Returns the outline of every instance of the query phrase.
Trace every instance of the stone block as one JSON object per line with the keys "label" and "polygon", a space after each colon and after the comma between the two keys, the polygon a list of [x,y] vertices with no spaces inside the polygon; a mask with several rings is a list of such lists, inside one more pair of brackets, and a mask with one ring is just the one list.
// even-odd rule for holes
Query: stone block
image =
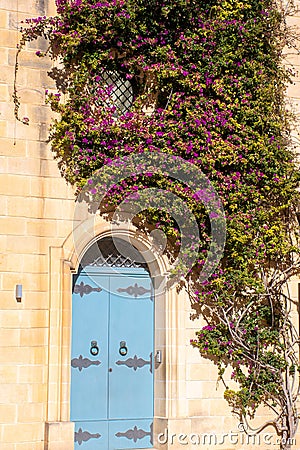
{"label": "stone block", "polygon": [[46,441],[62,441],[66,436],[67,435],[69,439],[74,437],[74,424],[71,422],[49,422],[47,423],[46,424],[45,435]]}
{"label": "stone block", "polygon": [[[29,157],[38,158],[41,160],[45,160],[50,159],[53,163],[53,155],[50,148],[50,145],[45,142],[37,142],[31,141],[27,146],[27,156]],[[56,175],[59,176],[59,174]]]}
{"label": "stone block", "polygon": [[46,198],[44,204],[44,217],[48,219],[61,219],[65,218],[72,217],[72,211],[74,207],[75,203],[72,201],[67,200],[61,201],[57,199],[54,199]]}
{"label": "stone block", "polygon": [[28,402],[30,397],[30,386],[23,384],[25,385],[13,384],[6,384],[2,383],[0,386],[1,402],[4,404],[15,404],[19,403]]}
{"label": "stone block", "polygon": [[39,50],[43,52],[44,52],[48,49],[49,43],[46,39],[42,37],[38,37],[36,40],[29,42],[27,48],[31,50]]}
{"label": "stone block", "polygon": [[35,441],[37,442],[33,442],[27,443],[29,442],[21,443],[16,443],[15,445],[15,449],[13,450],[29,450],[29,446],[30,446],[30,450],[45,450],[43,441]]}
{"label": "stone block", "polygon": [[[22,259],[24,266],[24,270],[23,268],[24,273],[34,274],[39,273],[43,274],[47,273],[48,269],[48,264],[47,255],[37,254],[39,255],[31,254],[24,254],[22,255]],[[14,255],[13,254],[11,257],[12,261],[14,257]],[[26,219],[29,220],[31,219]]]}
{"label": "stone block", "polygon": [[[0,327],[5,328],[15,328],[42,327],[47,327],[48,323],[48,318],[49,312],[46,310],[21,310],[4,310],[0,311]],[[2,362],[4,362],[6,358],[2,358]]]}
{"label": "stone block", "polygon": [[44,2],[41,0],[0,0],[0,8],[11,11],[18,11],[21,13],[26,13],[27,16],[31,17],[39,13],[43,15],[45,14],[45,7],[43,6]]}
{"label": "stone block", "polygon": [[31,292],[27,295],[25,294],[24,298],[24,302],[22,298],[23,309],[36,309],[45,310],[49,309],[49,296],[48,292],[44,291],[46,292]]}
{"label": "stone block", "polygon": [[7,134],[7,125],[6,121],[2,120],[0,120],[0,136],[6,136]]}
{"label": "stone block", "polygon": [[[29,198],[18,196],[20,197],[8,197],[7,200],[8,216],[20,217],[37,218],[42,217],[42,211],[43,203],[41,199],[37,198]],[[21,250],[21,246],[18,249],[19,253]],[[25,237],[27,236],[22,236]]]}
{"label": "stone block", "polygon": [[49,74],[48,75],[49,70],[45,69],[39,70],[32,68],[28,68],[26,71],[27,82],[27,86],[30,87],[39,86],[39,87],[43,92],[44,94],[46,89],[49,91],[50,90],[57,92],[57,89],[55,81],[53,80]]}
{"label": "stone block", "polygon": [[18,443],[16,442],[22,443],[36,441],[43,439],[44,431],[44,423],[36,423],[24,424],[20,423],[18,424],[8,424],[4,426],[3,433],[3,442],[6,443]]}
{"label": "stone block", "polygon": [[[16,173],[15,175],[9,174],[5,174],[1,176],[0,191],[0,195],[3,194],[11,196],[28,196],[30,193],[30,178],[26,177],[18,176]],[[10,163],[15,162],[13,161],[19,158],[8,158],[7,162],[9,167]],[[21,160],[17,161],[14,161],[18,163],[13,165],[19,166],[21,171]],[[26,169],[26,163],[25,166]]]}
{"label": "stone block", "polygon": [[[0,367],[0,374],[2,382],[2,383],[9,384],[17,384],[18,382],[18,376],[17,371],[15,365],[9,365],[5,363],[6,364],[3,363]],[[2,399],[0,403],[0,404],[4,403]]]}
{"label": "stone block", "polygon": [[[26,143],[27,142],[18,140],[15,143],[13,138],[0,138],[0,156],[4,156],[12,158],[21,156],[24,158],[26,155]],[[6,163],[6,167],[5,172],[7,172],[7,165]],[[0,167],[2,167],[2,160],[1,163]],[[6,161],[7,162],[7,158]]]}
{"label": "stone block", "polygon": [[33,365],[37,364],[38,365],[42,364],[46,364],[47,360],[47,347],[18,347],[20,348],[6,346],[8,347],[2,347],[1,352],[0,359],[1,363],[14,364],[19,365],[17,364],[25,365],[23,364]]}
{"label": "stone block", "polygon": [[[7,158],[2,155],[0,157],[0,174],[7,174]],[[1,139],[0,142],[1,144]]]}
{"label": "stone block", "polygon": [[193,381],[187,381],[186,388],[187,386],[187,398],[190,399],[204,398],[204,383],[203,381],[195,380]]}
{"label": "stone block", "polygon": [[7,102],[10,98],[10,96],[8,86],[1,84],[0,87],[0,102]]}
{"label": "stone block", "polygon": [[45,431],[45,450],[62,450],[66,449],[70,450],[74,448],[74,422],[46,422]]}
{"label": "stone block", "polygon": [[[50,69],[52,66],[52,62],[50,58],[46,57],[38,57],[34,51],[25,50],[20,52],[18,57],[19,67],[29,67],[34,68],[39,70],[42,69]],[[9,65],[15,65],[15,51],[9,51],[8,57],[8,61]],[[10,31],[6,31],[4,34],[4,38],[8,39],[5,34],[6,32],[11,34],[16,32]],[[0,31],[0,39],[1,37],[1,29]]]}
{"label": "stone block", "polygon": [[38,346],[45,346],[47,345],[48,335],[48,330],[45,328],[30,328],[26,329],[21,329],[20,332],[20,346],[25,346],[25,347],[29,346],[33,347]]}
{"label": "stone block", "polygon": [[13,103],[4,101],[3,101],[1,102],[0,103],[0,114],[2,119],[7,120],[14,120],[15,115],[14,114],[14,108]]}
{"label": "stone block", "polygon": [[[0,60],[2,64],[1,65],[1,72],[3,68],[8,66],[8,49],[0,47]],[[12,89],[12,85],[11,82],[9,87],[8,85],[8,87]],[[10,97],[12,100],[11,96],[12,94],[12,90],[10,93]],[[1,83],[3,83],[2,81]]]}
{"label": "stone block", "polygon": [[25,21],[28,17],[28,14],[24,13],[22,13],[19,11],[9,11],[8,14],[8,28],[12,30],[19,30],[21,26],[25,28],[26,26]]}
{"label": "stone block", "polygon": [[3,10],[0,10],[0,28],[2,28],[6,29],[8,26],[8,19],[9,15],[7,11]]}
{"label": "stone block", "polygon": [[46,177],[48,177],[61,178],[59,170],[57,164],[57,162],[51,159],[42,159],[41,162],[41,176]]}
{"label": "stone block", "polygon": [[17,419],[19,423],[31,423],[38,422],[43,423],[45,420],[46,405],[43,403],[26,403],[26,404],[18,406],[18,412]]}
{"label": "stone block", "polygon": [[[16,175],[22,175],[22,178],[26,178],[26,175],[30,175],[30,179],[28,176],[26,179],[26,190],[31,184],[31,176],[38,176],[40,173],[40,162],[38,158],[32,158],[28,157],[25,159],[17,156],[14,158],[9,158],[7,162],[7,169],[9,173]],[[27,192],[30,193],[30,187]],[[20,176],[19,180],[21,179]]]}
{"label": "stone block", "polygon": [[[48,105],[45,105],[44,99],[41,101],[39,103],[37,99],[33,100],[32,98],[32,104],[28,105],[27,106],[27,114],[32,124],[36,124],[43,123],[47,124],[51,123],[52,115],[51,109],[50,109]],[[37,104],[33,104],[33,102],[38,102]]]}
{"label": "stone block", "polygon": [[187,401],[188,413],[189,417],[200,416],[209,416],[210,412],[210,400],[208,399],[200,399],[202,400],[196,399],[191,399]]}
{"label": "stone block", "polygon": [[[41,89],[37,89],[35,84],[31,87],[21,88],[18,91],[18,95],[22,104],[35,105],[43,105],[45,104],[44,91]],[[31,114],[28,113],[29,118],[31,123],[32,122],[37,122],[37,120],[32,120]],[[27,109],[28,112],[31,111]]]}
{"label": "stone block", "polygon": [[47,373],[47,367],[43,365],[38,365],[34,364],[36,365],[19,365],[17,368],[17,375],[18,383],[27,383],[44,385],[46,383]]}
{"label": "stone block", "polygon": [[68,186],[66,182],[63,178],[48,178],[44,180],[44,195],[48,198],[52,198],[67,199],[69,196],[69,191]]}
{"label": "stone block", "polygon": [[[1,66],[0,77],[0,83],[3,84],[10,86],[13,86],[14,78],[14,66],[10,66],[5,65]],[[24,86],[26,82],[26,79],[23,71],[19,71],[18,73],[17,80],[19,86],[22,85]],[[0,55],[2,54],[5,58],[5,55],[3,55],[3,51],[0,54]]]}
{"label": "stone block", "polygon": [[[22,140],[26,142],[33,141],[41,141],[41,125],[36,124],[32,124],[26,125],[18,121],[12,120],[14,121],[7,121],[6,126],[5,135],[3,131],[3,137],[5,137],[16,140]],[[21,111],[19,115],[21,119],[27,114]]]}
{"label": "stone block", "polygon": [[56,229],[56,220],[53,220],[40,219],[36,220],[27,220],[26,226],[28,235],[33,236],[45,236],[43,237],[49,236],[47,237],[57,236]]}
{"label": "stone block", "polygon": [[[25,233],[26,225],[26,220],[25,218],[21,218],[17,220],[15,218],[11,218],[6,216],[7,217],[0,217],[0,234],[21,235]],[[0,187],[1,189],[1,184]]]}
{"label": "stone block", "polygon": [[7,243],[6,247],[8,252],[18,253],[18,251],[22,253],[33,253],[37,254],[39,253],[43,243],[41,238],[38,238],[34,236],[24,236],[20,235],[17,239],[15,236],[8,235],[7,238]]}
{"label": "stone block", "polygon": [[19,252],[16,254],[6,254],[5,256],[5,260],[2,266],[1,258],[0,261],[0,267],[2,267],[2,271],[5,272],[16,272],[20,273],[24,271],[23,270],[24,266],[22,257]]}
{"label": "stone block", "polygon": [[288,86],[287,91],[287,96],[295,99],[299,99],[300,97],[300,81],[295,81],[293,84]]}
{"label": "stone block", "polygon": [[[1,450],[16,450],[16,444],[8,443],[9,444],[5,443],[1,443]],[[0,437],[2,442],[2,437],[1,439],[2,434],[2,430],[4,426],[0,424]]]}
{"label": "stone block", "polygon": [[52,15],[56,14],[56,7],[55,2],[54,0],[50,0],[47,2],[46,9],[48,15]]}
{"label": "stone block", "polygon": [[[0,38],[1,46],[3,47],[15,49],[18,43],[20,38],[20,34],[17,31],[13,30],[4,29],[0,29]],[[14,53],[16,53],[16,50],[14,50]]]}
{"label": "stone block", "polygon": [[45,384],[38,384],[32,385],[32,392],[30,401],[40,403],[45,403],[47,400],[47,392],[48,386],[45,382]]}
{"label": "stone block", "polygon": [[2,404],[0,402],[0,422],[1,424],[10,423],[15,423],[17,419],[17,407],[16,405]]}
{"label": "stone block", "polygon": [[[20,346],[20,330],[16,329],[2,329],[1,327],[0,332],[0,347],[7,347],[8,345],[11,347],[15,346],[18,347]],[[8,372],[9,375],[12,372]]]}
{"label": "stone block", "polygon": [[225,399],[207,399],[210,403],[210,415],[215,417],[220,416],[224,417],[225,416],[230,416],[231,414],[231,409]]}

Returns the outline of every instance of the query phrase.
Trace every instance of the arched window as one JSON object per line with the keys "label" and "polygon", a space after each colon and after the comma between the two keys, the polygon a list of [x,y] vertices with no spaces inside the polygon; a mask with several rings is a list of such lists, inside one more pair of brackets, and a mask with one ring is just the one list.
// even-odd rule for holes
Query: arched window
{"label": "arched window", "polygon": [[127,241],[120,238],[105,237],[95,242],[86,252],[81,261],[80,270],[83,270],[86,266],[103,267],[110,267],[143,268],[149,272],[148,267],[141,254],[134,246]]}

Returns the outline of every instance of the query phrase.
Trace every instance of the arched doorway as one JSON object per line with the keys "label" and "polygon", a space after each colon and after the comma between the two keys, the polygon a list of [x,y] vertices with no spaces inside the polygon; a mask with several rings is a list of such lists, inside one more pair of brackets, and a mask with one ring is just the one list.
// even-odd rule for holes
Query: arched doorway
{"label": "arched doorway", "polygon": [[72,313],[71,388],[71,421],[75,421],[75,448],[107,450],[119,449],[152,448],[153,401],[154,343],[154,301],[152,284],[147,265],[142,259],[140,254],[131,244],[119,238],[110,238],[106,237],[93,244],[83,257],[77,274],[73,276]]}

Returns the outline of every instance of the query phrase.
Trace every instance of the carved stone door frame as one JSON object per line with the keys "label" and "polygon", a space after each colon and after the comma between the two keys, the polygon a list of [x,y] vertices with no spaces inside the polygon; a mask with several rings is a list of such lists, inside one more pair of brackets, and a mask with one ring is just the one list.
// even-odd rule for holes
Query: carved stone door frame
{"label": "carved stone door frame", "polygon": [[[74,450],[74,424],[70,420],[70,368],[72,313],[71,308],[72,274],[77,272],[81,258],[87,250],[96,240],[113,235],[125,239],[129,238],[135,247],[141,252],[146,251],[152,252],[151,242],[141,234],[137,235],[135,227],[123,229],[120,227],[112,232],[110,224],[103,220],[98,222],[91,232],[83,233],[79,251],[74,249],[73,234],[72,232],[61,247],[50,247],[49,252],[49,304],[48,375],[47,390],[48,394],[47,409],[47,417],[45,427],[45,450],[60,450],[64,444],[64,450]],[[184,337],[184,320],[180,319],[178,297],[175,287],[166,291],[162,286],[166,280],[169,268],[167,258],[153,253],[153,260],[148,265],[154,284],[156,305],[155,310],[155,348],[162,350],[162,362],[155,372],[154,383],[154,437],[159,433],[164,431],[170,420],[185,416],[185,406],[181,399],[185,395],[182,381],[185,377],[185,363],[183,359],[179,360],[178,350]]]}

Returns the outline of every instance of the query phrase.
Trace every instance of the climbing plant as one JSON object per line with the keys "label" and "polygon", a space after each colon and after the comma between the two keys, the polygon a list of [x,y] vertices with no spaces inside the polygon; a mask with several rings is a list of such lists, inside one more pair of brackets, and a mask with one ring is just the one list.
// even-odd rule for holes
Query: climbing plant
{"label": "climbing plant", "polygon": [[[108,216],[129,195],[138,197],[145,188],[159,188],[159,193],[173,193],[192,211],[200,231],[196,244],[197,257],[181,282],[189,292],[195,317],[201,315],[207,322],[190,343],[219,366],[219,377],[225,384],[225,397],[242,422],[247,433],[259,432],[271,423],[280,437],[282,449],[288,448],[299,424],[296,403],[298,392],[298,336],[292,322],[293,300],[289,288],[291,278],[299,272],[298,224],[296,220],[299,174],[290,137],[291,116],[286,107],[285,91],[293,73],[283,65],[283,51],[289,40],[286,18],[287,8],[274,0],[163,0],[56,0],[57,16],[27,19],[22,32],[19,52],[31,41],[43,36],[48,43],[47,51],[36,51],[37,57],[49,57],[59,63],[49,74],[57,80],[58,92],[46,92],[48,105],[60,116],[51,123],[50,136],[52,148],[64,178],[77,188],[77,193],[90,184],[89,194],[97,200],[98,189],[93,177],[98,170],[127,156],[147,153],[174,156],[201,170],[221,199],[227,222],[227,238],[222,258],[208,279],[199,278],[210,246],[211,221],[201,197],[181,180],[155,172],[155,167],[127,178],[112,186],[98,208]],[[168,237],[165,252],[171,261],[175,261],[182,241],[178,221],[167,211],[152,207],[138,213],[134,223],[146,233],[159,228]],[[249,421],[262,403],[273,412],[273,419],[252,431]],[[232,367],[231,381],[227,381],[225,368]],[[117,96],[115,87],[123,86],[122,100]],[[19,100],[16,90],[14,95],[17,117]],[[29,125],[29,118],[20,119],[25,124]]]}

